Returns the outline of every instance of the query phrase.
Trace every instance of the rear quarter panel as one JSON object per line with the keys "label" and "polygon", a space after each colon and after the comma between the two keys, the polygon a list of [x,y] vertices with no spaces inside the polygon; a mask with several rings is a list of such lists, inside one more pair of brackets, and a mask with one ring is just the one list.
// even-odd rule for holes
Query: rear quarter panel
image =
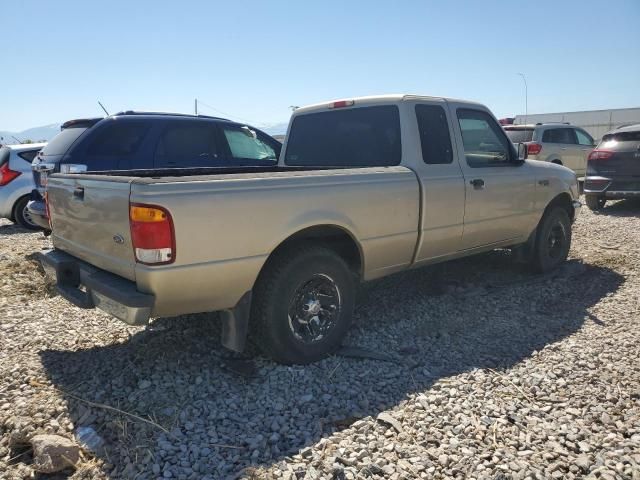
{"label": "rear quarter panel", "polygon": [[332,225],[341,228],[355,239],[362,253],[364,279],[372,279],[407,267],[411,262],[416,244],[419,215],[419,191],[415,173],[403,167],[272,173],[259,178],[243,176],[220,176],[204,181],[195,180],[166,183],[133,182],[131,192],[131,202],[160,205],[168,209],[173,219],[176,238],[176,259],[173,265],[154,267],[136,265],[136,280],[140,291],[155,293],[157,300],[154,316],[224,309],[234,306],[245,292],[251,289],[268,256],[288,237],[308,227],[320,225]]}

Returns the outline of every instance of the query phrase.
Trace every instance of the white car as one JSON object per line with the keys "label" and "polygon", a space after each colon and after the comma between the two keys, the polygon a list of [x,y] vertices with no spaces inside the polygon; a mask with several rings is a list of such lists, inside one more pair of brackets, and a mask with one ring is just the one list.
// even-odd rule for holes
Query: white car
{"label": "white car", "polygon": [[35,188],[31,167],[31,163],[37,154],[46,144],[42,143],[30,144],[5,145],[0,148],[0,218],[7,218],[24,228],[34,230],[41,229],[31,219],[27,206],[31,193]]}
{"label": "white car", "polygon": [[533,160],[541,160],[565,166],[573,170],[580,180],[586,175],[587,158],[596,145],[594,139],[583,128],[564,123],[540,123],[533,125],[504,125],[504,130],[513,143],[524,143],[527,148],[527,158]]}

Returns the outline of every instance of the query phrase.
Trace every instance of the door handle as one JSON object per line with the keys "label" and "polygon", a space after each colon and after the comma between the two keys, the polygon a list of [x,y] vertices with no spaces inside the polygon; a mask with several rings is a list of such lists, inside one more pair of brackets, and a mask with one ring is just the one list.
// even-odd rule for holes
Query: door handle
{"label": "door handle", "polygon": [[539,180],[538,183],[540,186],[549,186],[549,180],[544,179],[546,180]]}
{"label": "door handle", "polygon": [[476,189],[483,189],[485,185],[485,183],[483,179],[472,179],[474,180],[470,180],[470,184]]}
{"label": "door handle", "polygon": [[84,199],[84,188],[82,187],[76,187],[73,192],[73,196],[75,199],[82,200]]}

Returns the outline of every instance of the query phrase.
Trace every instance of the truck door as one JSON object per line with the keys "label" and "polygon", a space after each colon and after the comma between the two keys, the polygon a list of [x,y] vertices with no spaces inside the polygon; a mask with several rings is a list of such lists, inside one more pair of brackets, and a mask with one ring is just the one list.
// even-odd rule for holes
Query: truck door
{"label": "truck door", "polygon": [[493,116],[480,107],[470,109],[468,105],[449,104],[459,128],[455,129],[458,146],[458,156],[465,182],[465,207],[462,249],[469,249],[485,247],[494,244],[504,244],[512,240],[517,241],[528,236],[531,225],[535,223],[535,176],[526,163],[518,162],[515,148]]}
{"label": "truck door", "polygon": [[452,126],[444,101],[431,101],[419,100],[414,105],[410,104],[412,110],[408,115],[415,118],[417,129],[408,132],[407,139],[415,140],[405,142],[406,148],[415,159],[411,164],[419,179],[421,190],[421,220],[419,240],[415,261],[418,264],[454,253],[460,249],[463,229],[465,187],[464,180],[454,149],[455,142],[451,136]]}

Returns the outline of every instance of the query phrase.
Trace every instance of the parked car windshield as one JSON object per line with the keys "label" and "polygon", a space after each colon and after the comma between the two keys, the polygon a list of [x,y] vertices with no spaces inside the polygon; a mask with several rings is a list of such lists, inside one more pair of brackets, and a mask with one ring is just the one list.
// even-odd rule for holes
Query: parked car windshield
{"label": "parked car windshield", "polygon": [[51,140],[47,144],[42,150],[41,152],[43,156],[52,155],[63,155],[67,152],[69,148],[79,137],[83,133],[87,130],[87,127],[70,127],[64,129]]}
{"label": "parked car windshield", "polygon": [[519,143],[528,142],[532,141],[533,137],[534,129],[526,129],[504,128],[507,135],[513,143]]}
{"label": "parked car windshield", "polygon": [[399,164],[401,159],[401,143],[399,113],[397,106],[375,106],[306,114],[295,117],[292,124],[285,156],[285,164],[293,166],[327,166],[331,167],[386,166]]}

